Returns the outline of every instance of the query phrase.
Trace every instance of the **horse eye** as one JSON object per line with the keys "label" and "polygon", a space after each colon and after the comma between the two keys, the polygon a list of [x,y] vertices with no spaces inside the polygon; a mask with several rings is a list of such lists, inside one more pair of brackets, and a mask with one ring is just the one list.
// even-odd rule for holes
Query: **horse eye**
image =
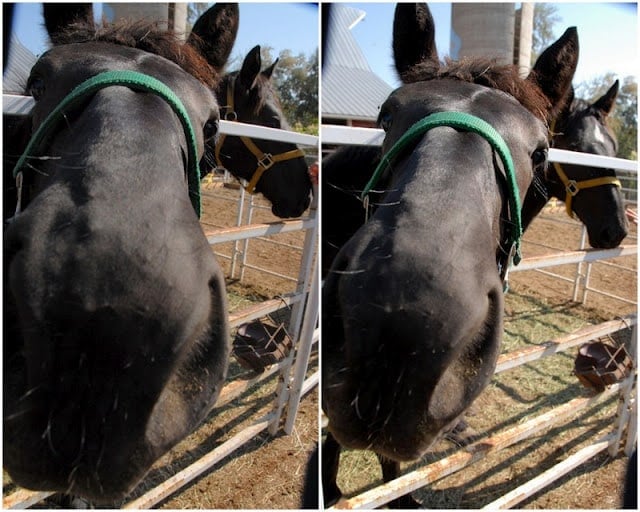
{"label": "horse eye", "polygon": [[45,92],[45,84],[43,79],[38,77],[33,77],[29,82],[27,86],[27,92],[33,97],[36,102],[41,99]]}
{"label": "horse eye", "polygon": [[534,169],[546,164],[548,151],[545,147],[544,149],[538,149],[534,151],[531,157]]}
{"label": "horse eye", "polygon": [[380,127],[386,132],[391,127],[392,121],[393,118],[391,113],[387,111],[388,112],[383,112],[380,114],[379,123]]}
{"label": "horse eye", "polygon": [[210,120],[205,123],[203,128],[203,132],[204,140],[207,141],[213,138],[218,133],[219,124],[217,120]]}

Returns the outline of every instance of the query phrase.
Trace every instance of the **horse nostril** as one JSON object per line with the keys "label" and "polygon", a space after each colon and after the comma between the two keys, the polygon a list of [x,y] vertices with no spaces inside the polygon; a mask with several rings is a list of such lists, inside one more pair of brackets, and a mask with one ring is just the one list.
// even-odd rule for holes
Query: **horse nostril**
{"label": "horse nostril", "polygon": [[590,245],[594,247],[607,248],[614,248],[618,246],[627,235],[627,229],[623,226],[605,226],[599,234],[599,239]]}

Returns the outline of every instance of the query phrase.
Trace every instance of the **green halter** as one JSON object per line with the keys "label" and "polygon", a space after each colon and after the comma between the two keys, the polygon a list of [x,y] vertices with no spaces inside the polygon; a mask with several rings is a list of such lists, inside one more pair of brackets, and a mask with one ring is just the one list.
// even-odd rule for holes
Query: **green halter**
{"label": "green halter", "polygon": [[[193,127],[186,109],[175,93],[163,83],[154,77],[138,72],[126,70],[120,71],[107,71],[94,76],[83,82],[73,89],[47,117],[32,137],[13,170],[13,175],[18,183],[19,195],[22,181],[21,171],[29,157],[35,154],[37,150],[55,130],[59,122],[64,116],[64,112],[99,90],[111,86],[125,86],[135,90],[153,93],[167,102],[179,118],[186,136],[188,149],[188,164],[187,175],[190,200],[199,218],[201,213],[200,186],[200,176],[197,149],[197,141]],[[21,199],[20,194],[18,198],[19,204]]]}
{"label": "green halter", "polygon": [[490,124],[478,117],[467,113],[450,111],[434,113],[420,120],[410,127],[383,157],[361,194],[361,198],[366,204],[368,195],[380,178],[381,174],[391,163],[395,157],[431,129],[437,127],[445,126],[475,133],[483,137],[497,151],[505,167],[508,189],[508,199],[512,225],[508,232],[507,243],[510,250],[516,248],[513,257],[513,264],[517,265],[521,260],[520,241],[522,233],[521,209],[518,185],[515,176],[515,170],[513,162],[508,146],[500,135]]}

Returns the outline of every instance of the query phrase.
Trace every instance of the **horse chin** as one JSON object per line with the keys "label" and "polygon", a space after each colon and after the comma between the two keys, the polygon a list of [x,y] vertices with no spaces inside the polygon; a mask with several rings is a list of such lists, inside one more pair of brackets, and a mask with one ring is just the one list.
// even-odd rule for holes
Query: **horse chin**
{"label": "horse chin", "polygon": [[446,432],[451,429],[487,385],[493,375],[501,341],[503,310],[502,292],[496,285],[488,294],[486,302],[475,311],[460,315],[457,323],[463,324],[473,317],[477,319],[469,323],[454,336],[447,330],[416,332],[408,318],[389,327],[389,318],[377,327],[380,338],[363,340],[358,337],[359,329],[350,326],[346,316],[327,310],[324,314],[336,320],[323,325],[324,338],[344,340],[341,346],[336,344],[326,349],[323,362],[323,406],[329,419],[329,429],[341,445],[355,449],[369,449],[397,462],[419,459]]}
{"label": "horse chin", "polygon": [[610,221],[605,225],[594,226],[593,223],[587,224],[587,232],[590,246],[597,249],[609,249],[618,247],[628,233],[627,223]]}
{"label": "horse chin", "polygon": [[[10,419],[5,418],[4,465],[12,480],[20,486],[33,490],[54,491],[77,495],[96,504],[108,503],[125,498],[146,474],[153,463],[169,449],[193,430],[211,408],[220,391],[221,384],[212,387],[194,379],[184,380],[181,369],[173,375],[149,414],[148,404],[139,404],[140,412],[130,411],[137,404],[129,404],[130,420],[121,418],[111,422],[108,415],[102,416],[100,412],[80,411],[81,404],[68,403],[53,412],[48,411],[46,394],[35,391],[18,408],[11,404],[6,405]],[[15,374],[4,379],[14,382],[13,387],[25,378]],[[102,430],[102,437],[95,435],[97,424]],[[25,398],[30,393],[20,393]]]}
{"label": "horse chin", "polygon": [[[598,203],[595,201],[590,202],[590,207],[593,211],[584,208],[584,201],[574,205],[575,212],[578,217],[587,228],[588,240],[591,247],[598,249],[608,249],[618,247],[628,233],[628,222],[624,213],[624,208],[622,199],[616,191],[617,196],[611,196],[610,202],[615,208],[608,207],[608,205],[602,202]],[[597,214],[594,212],[602,212]]]}
{"label": "horse chin", "polygon": [[310,201],[309,197],[302,202],[296,205],[284,205],[274,202],[272,205],[272,213],[276,216],[283,219],[300,217],[305,211],[309,207]]}

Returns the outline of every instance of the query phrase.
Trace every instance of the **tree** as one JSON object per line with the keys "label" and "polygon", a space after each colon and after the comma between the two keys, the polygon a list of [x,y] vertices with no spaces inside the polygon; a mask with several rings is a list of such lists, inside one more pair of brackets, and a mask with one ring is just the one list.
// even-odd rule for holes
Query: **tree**
{"label": "tree", "polygon": [[[293,130],[318,135],[318,55],[317,51],[308,58],[302,53],[294,56],[290,50],[286,49],[280,52],[272,79],[275,88],[277,92],[284,115]],[[265,69],[274,62],[273,48],[269,46],[261,46],[262,69]],[[241,59],[236,66],[230,66],[229,69],[238,69],[241,65]]]}
{"label": "tree", "polygon": [[[618,148],[617,157],[637,160],[637,83],[634,76],[626,76],[621,82],[614,109],[609,118],[609,125],[615,134],[618,141]],[[576,86],[576,96],[593,103],[608,90],[615,80],[615,75],[610,72]]]}
{"label": "tree", "polygon": [[312,130],[317,134],[318,116],[318,55],[317,51],[308,58],[303,54],[293,55],[290,50],[283,50],[280,54],[274,80],[285,115],[291,124],[299,128],[306,127],[306,131]]}
{"label": "tree", "polygon": [[536,3],[534,6],[533,27],[532,40],[531,65],[533,65],[541,53],[556,40],[554,33],[554,25],[560,21],[560,17],[557,13],[557,9],[554,5],[546,3]]}

